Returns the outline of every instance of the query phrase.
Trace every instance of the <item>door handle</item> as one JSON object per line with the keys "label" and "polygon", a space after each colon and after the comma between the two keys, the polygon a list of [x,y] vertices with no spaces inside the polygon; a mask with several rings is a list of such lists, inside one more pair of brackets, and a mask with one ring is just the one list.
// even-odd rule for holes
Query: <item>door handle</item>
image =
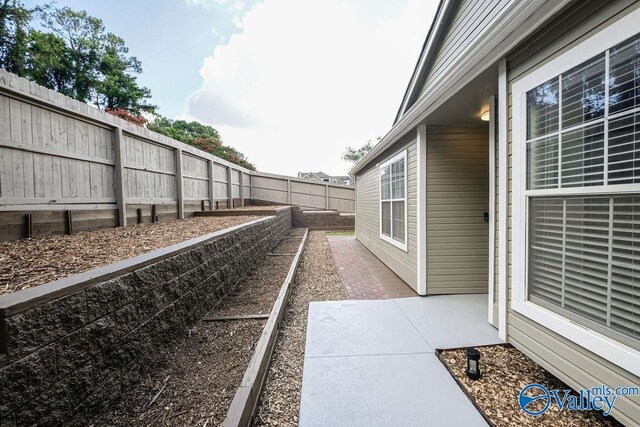
{"label": "door handle", "polygon": [[483,218],[484,222],[489,222],[489,214],[488,212],[484,212],[483,214]]}

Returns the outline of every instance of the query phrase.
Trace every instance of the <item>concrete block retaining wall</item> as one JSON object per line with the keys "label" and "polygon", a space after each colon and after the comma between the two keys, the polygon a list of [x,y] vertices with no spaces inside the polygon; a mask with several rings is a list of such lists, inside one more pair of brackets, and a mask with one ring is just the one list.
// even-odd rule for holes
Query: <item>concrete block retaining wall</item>
{"label": "concrete block retaining wall", "polygon": [[292,219],[294,227],[304,227],[313,230],[355,230],[355,214],[346,214],[333,211],[304,210],[297,207],[292,207]]}
{"label": "concrete block retaining wall", "polygon": [[0,298],[0,425],[57,425],[78,422],[87,423],[90,416],[139,382],[141,375],[163,359],[184,334],[250,271],[255,262],[265,256],[291,228],[291,208],[277,209],[276,216],[267,217],[114,264]]}

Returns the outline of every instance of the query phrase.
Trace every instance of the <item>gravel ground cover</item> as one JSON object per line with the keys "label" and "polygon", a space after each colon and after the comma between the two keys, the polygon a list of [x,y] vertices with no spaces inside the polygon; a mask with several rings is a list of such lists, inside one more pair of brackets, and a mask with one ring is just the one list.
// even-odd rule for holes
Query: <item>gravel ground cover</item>
{"label": "gravel ground cover", "polygon": [[[560,411],[556,405],[551,405],[545,413],[536,417],[525,414],[519,407],[518,398],[520,392],[527,384],[538,383],[550,390],[555,389],[565,390],[570,388],[515,348],[506,346],[479,347],[481,354],[480,364],[482,377],[476,381],[469,379],[464,372],[466,364],[466,349],[441,352],[441,358],[466,391],[496,426],[539,426],[558,427],[601,426],[621,426],[613,418],[604,416],[599,411]],[[543,407],[530,406],[530,409],[539,410]],[[542,401],[531,403],[543,405]]]}
{"label": "gravel ground cover", "polygon": [[[266,320],[262,319],[251,320],[203,321],[194,327],[184,339],[170,354],[165,362],[134,389],[126,394],[111,410],[100,415],[92,425],[130,426],[217,426],[221,424],[255,349],[256,344],[262,333]],[[266,257],[247,278],[238,285],[237,290],[226,296],[218,307],[213,309],[207,316],[269,313],[289,269],[293,257]],[[289,239],[284,238],[280,244],[285,244]],[[296,234],[300,230],[292,230],[291,234]]]}
{"label": "gravel ground cover", "polygon": [[125,227],[99,229],[70,235],[57,235],[0,243],[0,296],[20,290],[50,282],[58,279],[139,255],[157,249],[257,219],[249,214],[245,216],[229,217],[202,217],[141,224]]}
{"label": "gravel ground cover", "polygon": [[261,395],[258,412],[252,423],[257,426],[296,426],[298,421],[307,320],[308,306],[311,301],[342,300],[346,297],[325,233],[320,231],[311,231],[309,235],[297,274],[285,316],[277,341],[269,372]]}

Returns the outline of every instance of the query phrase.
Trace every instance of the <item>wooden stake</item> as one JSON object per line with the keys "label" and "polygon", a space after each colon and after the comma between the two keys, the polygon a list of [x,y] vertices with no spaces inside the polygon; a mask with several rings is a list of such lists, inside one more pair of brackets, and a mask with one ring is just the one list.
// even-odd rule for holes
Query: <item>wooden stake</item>
{"label": "wooden stake", "polygon": [[25,237],[29,238],[33,237],[33,231],[32,214],[26,214],[25,217]]}
{"label": "wooden stake", "polygon": [[73,228],[73,218],[71,209],[66,211],[67,234],[71,235],[72,234],[74,233]]}
{"label": "wooden stake", "polygon": [[269,319],[269,314],[248,314],[246,315],[242,315],[220,316],[208,316],[201,319],[203,321],[219,321],[242,320],[265,319]]}
{"label": "wooden stake", "polygon": [[142,210],[143,209],[139,208],[137,210],[137,223],[140,224],[142,223]]}

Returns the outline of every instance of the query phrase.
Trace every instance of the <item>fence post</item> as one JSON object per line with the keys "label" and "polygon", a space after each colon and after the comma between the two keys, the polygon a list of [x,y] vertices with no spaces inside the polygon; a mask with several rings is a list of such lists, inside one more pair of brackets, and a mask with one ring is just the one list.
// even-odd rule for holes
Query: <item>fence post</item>
{"label": "fence post", "polygon": [[244,172],[240,171],[239,179],[240,183],[239,191],[241,202],[241,206],[243,207],[245,206],[244,193]]}
{"label": "fence post", "polygon": [[329,184],[326,184],[325,187],[325,200],[326,210],[329,210]]}
{"label": "fence post", "polygon": [[247,175],[249,178],[248,185],[249,189],[249,193],[244,195],[249,199],[252,199],[252,193],[253,179],[253,175],[252,173],[248,173]]}
{"label": "fence post", "polygon": [[227,192],[228,204],[228,208],[232,209],[234,207],[233,204],[233,193],[232,174],[232,170],[231,166],[227,166]]}
{"label": "fence post", "polygon": [[291,205],[291,180],[289,179],[287,179],[287,204]]}
{"label": "fence post", "polygon": [[120,227],[127,227],[126,205],[124,189],[124,161],[123,157],[124,147],[124,141],[122,135],[122,130],[120,127],[116,127],[113,131],[114,139],[114,150],[115,160],[114,164],[115,186],[115,191],[116,203],[118,211],[118,221]]}
{"label": "fence post", "polygon": [[213,210],[214,209],[215,199],[215,190],[214,173],[213,160],[209,159],[208,162],[208,170],[209,180],[208,195],[210,204],[209,206],[209,210]]}
{"label": "fence post", "polygon": [[175,158],[176,166],[175,170],[176,184],[176,191],[178,210],[178,216],[180,219],[184,219],[184,211],[183,188],[182,163],[182,151],[179,147],[175,151]]}

